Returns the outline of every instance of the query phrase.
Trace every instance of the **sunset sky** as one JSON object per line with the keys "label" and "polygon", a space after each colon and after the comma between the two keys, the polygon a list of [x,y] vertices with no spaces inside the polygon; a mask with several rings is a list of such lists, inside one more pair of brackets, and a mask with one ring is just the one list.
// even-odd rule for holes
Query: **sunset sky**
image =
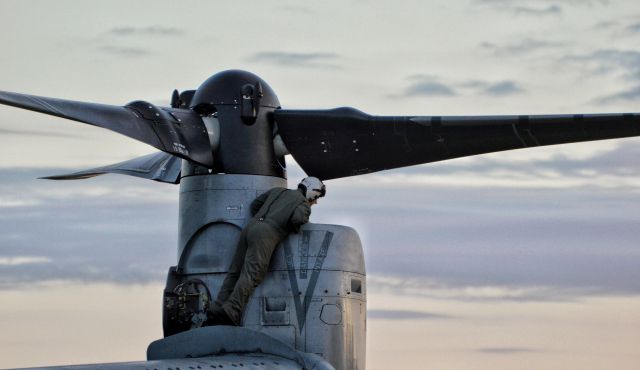
{"label": "sunset sky", "polygon": [[[329,108],[351,106],[374,115],[457,115],[640,112],[640,4],[636,1],[607,0],[323,1],[228,2],[210,1],[65,1],[0,0],[0,90],[118,105],[141,99],[167,106],[172,90],[194,89],[210,75],[225,69],[245,69],[260,75],[275,90],[284,108]],[[328,181],[328,196],[313,208],[312,222],[346,224],[359,230],[366,254],[369,302],[367,368],[480,369],[638,369],[640,355],[640,139],[634,138],[499,153]],[[83,181],[53,182],[36,178],[104,165],[155,152],[154,148],[106,130],[0,105],[0,368],[82,363],[144,360],[147,343],[161,337],[161,298],[166,270],[176,261],[178,186],[110,174]],[[290,186],[305,174],[288,158]]]}

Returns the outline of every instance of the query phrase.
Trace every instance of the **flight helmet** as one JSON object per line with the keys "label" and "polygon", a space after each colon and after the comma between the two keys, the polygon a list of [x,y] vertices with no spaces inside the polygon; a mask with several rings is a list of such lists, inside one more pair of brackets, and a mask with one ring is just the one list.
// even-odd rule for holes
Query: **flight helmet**
{"label": "flight helmet", "polygon": [[299,183],[298,188],[301,189],[306,199],[310,202],[314,201],[321,197],[324,197],[326,193],[326,187],[321,180],[315,177],[306,177]]}

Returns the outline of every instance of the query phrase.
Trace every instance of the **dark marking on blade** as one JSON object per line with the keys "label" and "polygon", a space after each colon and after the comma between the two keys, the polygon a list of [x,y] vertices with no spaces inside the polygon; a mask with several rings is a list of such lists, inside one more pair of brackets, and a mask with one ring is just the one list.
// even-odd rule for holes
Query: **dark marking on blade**
{"label": "dark marking on blade", "polygon": [[440,144],[442,149],[445,156],[449,156],[450,152],[443,134],[442,116],[435,116],[431,118],[431,134],[436,138],[435,141]]}
{"label": "dark marking on blade", "polygon": [[514,127],[514,131],[519,140],[523,143],[524,147],[540,146],[539,142],[533,133],[531,120],[531,116],[523,115],[518,117],[518,122],[516,127]]}
{"label": "dark marking on blade", "polygon": [[62,112],[58,109],[47,102],[39,98],[34,96],[26,95],[26,97],[27,97],[44,108],[50,110],[50,111],[66,117],[66,114]]}
{"label": "dark marking on blade", "polygon": [[430,117],[422,116],[416,116],[408,119],[408,121],[422,126],[429,127],[431,126],[431,119]]}
{"label": "dark marking on blade", "polygon": [[433,116],[435,117],[431,117],[430,121],[431,125],[431,133],[435,135],[440,136],[442,132],[442,117],[438,116]]}
{"label": "dark marking on blade", "polygon": [[514,133],[517,138],[521,143],[523,147],[524,148],[528,147],[527,146],[526,142],[523,140],[519,133],[515,123],[511,125]]}
{"label": "dark marking on blade", "polygon": [[627,114],[623,114],[623,122],[628,123],[632,126],[634,134],[636,134],[636,135],[640,132],[640,128],[638,124],[638,120],[636,119],[636,115],[635,115],[631,113],[625,113]]}
{"label": "dark marking on blade", "polygon": [[576,114],[574,115],[573,116],[573,120],[576,125],[578,125],[582,133],[583,138],[588,138],[589,135],[585,129],[584,120],[584,115],[580,114]]}

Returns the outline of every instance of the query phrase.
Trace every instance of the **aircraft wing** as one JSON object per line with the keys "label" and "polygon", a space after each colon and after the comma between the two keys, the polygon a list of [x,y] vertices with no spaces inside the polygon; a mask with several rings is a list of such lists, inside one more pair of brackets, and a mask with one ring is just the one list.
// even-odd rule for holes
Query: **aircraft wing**
{"label": "aircraft wing", "polygon": [[182,160],[179,158],[170,154],[162,152],[158,152],[111,165],[76,172],[68,174],[43,177],[41,179],[58,180],[73,180],[90,178],[104,174],[111,173],[127,175],[168,183],[176,184],[180,182],[180,177]]}
{"label": "aircraft wing", "polygon": [[236,368],[270,370],[336,370],[333,366],[319,356],[314,354],[298,351],[281,341],[263,333],[242,327],[218,326],[210,326],[190,330],[158,340],[150,344],[147,350],[147,361],[84,365],[47,367],[30,369],[67,370],[135,370],[164,369],[231,369]]}
{"label": "aircraft wing", "polygon": [[131,370],[151,370],[155,369],[159,370],[176,369],[186,370],[195,369],[235,369],[286,370],[301,370],[306,369],[295,361],[277,356],[256,353],[254,354],[226,354],[194,358],[168,359],[148,361],[110,363],[59,366],[28,368],[24,368],[21,370]]}
{"label": "aircraft wing", "polygon": [[326,180],[363,174],[401,167],[493,152],[540,146],[636,136],[640,135],[640,113],[614,114],[491,116],[372,116],[352,108],[339,108],[330,110],[275,110],[274,117],[280,134],[288,150],[307,174]]}
{"label": "aircraft wing", "polygon": [[142,101],[135,101],[123,106],[115,106],[43,97],[0,91],[0,104],[8,105],[93,125],[111,130],[153,146],[158,149],[176,156],[187,159],[208,167],[213,167],[213,159],[211,146],[205,125],[198,113],[188,109],[182,109],[158,107],[150,103]]}

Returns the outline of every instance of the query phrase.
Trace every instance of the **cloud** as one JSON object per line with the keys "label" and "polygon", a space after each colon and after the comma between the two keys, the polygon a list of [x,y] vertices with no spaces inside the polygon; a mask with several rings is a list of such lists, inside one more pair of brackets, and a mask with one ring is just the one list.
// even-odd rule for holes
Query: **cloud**
{"label": "cloud", "polygon": [[539,18],[553,16],[560,16],[564,14],[566,9],[572,7],[583,7],[606,6],[611,4],[611,0],[539,0],[535,1],[525,0],[475,0],[474,3],[492,8],[497,11],[501,11],[520,16],[532,17]]}
{"label": "cloud", "polygon": [[492,84],[483,89],[483,93],[494,96],[502,96],[511,95],[523,92],[523,89],[516,84],[515,82],[511,81],[505,81],[493,84]]}
{"label": "cloud", "polygon": [[640,79],[640,52],[633,50],[607,49],[601,49],[587,54],[577,55],[573,55],[563,58],[571,62],[582,63],[587,67],[591,68],[593,72],[602,74],[623,71],[622,77],[629,79]]}
{"label": "cloud", "polygon": [[573,287],[541,286],[522,284],[510,284],[501,283],[492,285],[479,281],[466,283],[449,281],[417,275],[412,276],[384,275],[370,274],[368,283],[370,292],[443,300],[451,300],[467,302],[577,302],[580,297],[611,294],[605,290],[588,287]]}
{"label": "cloud", "polygon": [[138,47],[132,47],[109,45],[107,45],[100,48],[100,50],[108,54],[119,56],[134,58],[148,56],[154,54],[150,50]]}
{"label": "cloud", "polygon": [[[563,301],[591,295],[640,294],[640,261],[638,205],[640,201],[640,169],[636,164],[640,151],[636,139],[589,158],[578,160],[563,156],[527,161],[513,161],[497,157],[413,167],[350,179],[349,189],[341,188],[341,207],[319,208],[315,216],[341,214],[347,207],[351,218],[370,226],[364,228],[370,289],[381,289],[394,294],[422,295],[447,299],[529,301]],[[370,193],[376,198],[385,201],[371,202]]]}
{"label": "cloud", "polygon": [[80,138],[76,135],[54,132],[43,131],[39,130],[35,131],[20,130],[10,129],[4,129],[0,128],[0,135],[15,135],[19,136],[40,137],[51,137],[74,138]]}
{"label": "cloud", "polygon": [[2,170],[0,209],[0,244],[0,289],[11,288],[25,284],[35,284],[49,281],[106,282],[126,284],[163,282],[168,266],[175,264],[175,251],[177,227],[176,203],[177,199],[177,187],[123,176],[109,176],[99,181],[55,182],[35,179],[51,170]]}
{"label": "cloud", "polygon": [[[369,290],[445,299],[493,301],[565,301],[593,295],[640,294],[640,251],[638,242],[640,193],[631,180],[640,178],[640,169],[637,164],[640,146],[633,140],[586,159],[578,160],[563,156],[527,161],[510,161],[506,156],[413,167],[330,182],[331,194],[313,213],[312,222],[352,225],[359,229],[366,253]],[[168,266],[176,263],[178,187],[122,176],[111,176],[74,182],[48,182],[34,179],[61,169],[33,170],[0,169],[0,204],[10,205],[0,215],[0,258],[47,258],[49,263],[0,265],[0,286],[7,288],[55,280],[114,282],[120,284],[162,282]],[[388,312],[378,314],[399,317],[404,314]]]}
{"label": "cloud", "polygon": [[422,96],[437,97],[448,97],[469,94],[481,94],[496,97],[510,95],[523,92],[525,90],[515,82],[509,80],[497,82],[493,82],[478,80],[471,80],[459,82],[450,82],[446,83],[440,82],[440,78],[434,76],[414,75],[407,78],[412,81],[404,90],[400,96],[405,97],[418,97]]}
{"label": "cloud", "polygon": [[626,27],[626,30],[634,34],[640,33],[640,22],[629,25],[629,26]]}
{"label": "cloud", "polygon": [[535,16],[539,17],[542,16],[557,15],[562,14],[563,10],[559,5],[551,5],[545,8],[535,8],[524,6],[516,6],[512,8],[513,12],[518,15]]}
{"label": "cloud", "polygon": [[554,42],[543,40],[539,40],[528,38],[524,38],[524,39],[501,46],[490,42],[485,42],[481,44],[481,47],[492,52],[497,56],[520,56],[529,54],[538,51],[549,49],[557,49],[566,46],[566,43],[560,42]]}
{"label": "cloud", "polygon": [[593,27],[593,29],[601,30],[608,29],[616,27],[620,25],[620,21],[614,20],[606,20],[608,21],[603,21],[596,23]]}
{"label": "cloud", "polygon": [[280,10],[296,14],[296,15],[303,14],[312,14],[314,13],[312,9],[312,8],[302,6],[292,5],[285,5],[279,7]]}
{"label": "cloud", "polygon": [[391,320],[421,320],[444,319],[448,319],[452,317],[446,315],[430,313],[420,311],[398,310],[370,309],[366,312],[369,319]]}
{"label": "cloud", "polygon": [[439,82],[433,81],[418,81],[414,82],[406,88],[404,92],[404,96],[452,96],[456,95],[455,91],[450,87],[446,85]]}
{"label": "cloud", "polygon": [[126,37],[131,36],[182,36],[186,33],[182,29],[174,27],[169,27],[157,25],[152,25],[154,26],[140,27],[127,26],[111,28],[108,32],[113,35]]}
{"label": "cloud", "polygon": [[0,257],[0,266],[15,266],[20,265],[37,264],[50,263],[51,259],[44,257],[38,257],[18,256],[13,257]]}
{"label": "cloud", "polygon": [[604,104],[623,101],[635,101],[640,102],[640,85],[627,89],[627,90],[612,94],[601,97],[596,99],[596,102]]}
{"label": "cloud", "polygon": [[509,355],[529,353],[540,352],[539,350],[531,348],[515,347],[488,347],[486,348],[481,348],[476,350],[476,352],[491,354]]}
{"label": "cloud", "polygon": [[252,55],[249,59],[250,61],[259,62],[263,62],[285,66],[312,68],[330,68],[334,69],[340,67],[334,62],[340,57],[336,54],[332,53],[304,53],[282,52],[273,51],[275,52],[259,52]]}

